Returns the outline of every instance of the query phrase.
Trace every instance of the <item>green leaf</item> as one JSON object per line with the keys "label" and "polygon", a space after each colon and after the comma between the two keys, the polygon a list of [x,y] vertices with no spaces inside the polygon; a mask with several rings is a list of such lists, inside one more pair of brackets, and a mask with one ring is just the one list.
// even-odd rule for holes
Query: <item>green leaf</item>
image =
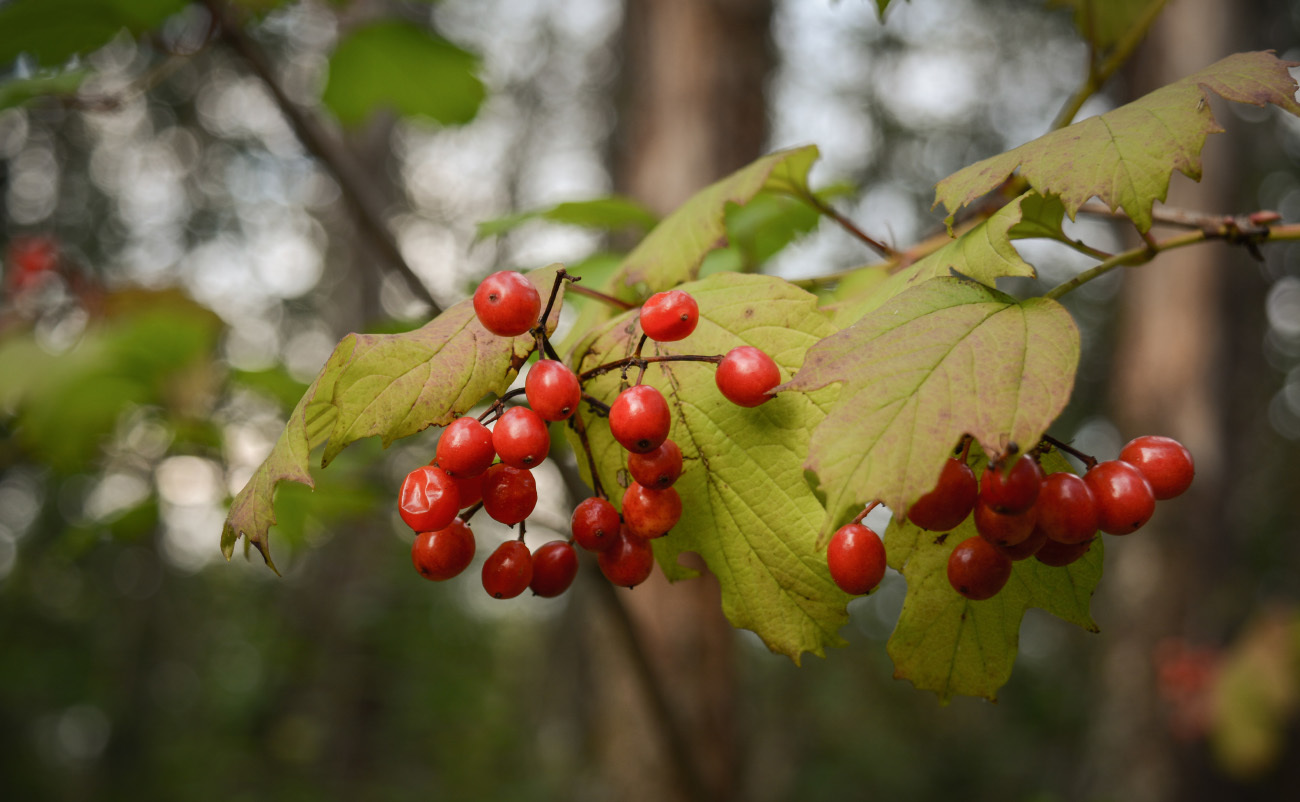
{"label": "green leaf", "polygon": [[[934,691],[945,702],[957,694],[995,699],[997,690],[1009,680],[1018,646],[1018,635],[1024,612],[1036,606],[1091,632],[1099,631],[1089,612],[1090,600],[1102,573],[1103,548],[1100,536],[1083,558],[1064,568],[1050,567],[1032,558],[1015,562],[1008,585],[990,600],[971,601],[958,594],[947,580],[947,561],[952,550],[968,537],[977,537],[972,516],[947,535],[927,532],[911,524],[902,515],[895,515],[884,537],[890,566],[901,571],[909,587],[900,617],[887,648],[895,666],[895,677],[909,680],[919,689]],[[1046,471],[1070,470],[1064,459],[1053,451],[1042,459]]]}
{"label": "green leaf", "polygon": [[105,45],[123,30],[135,35],[160,26],[168,17],[184,8],[189,0],[15,0],[0,8],[0,69],[12,62],[22,53],[30,54],[39,64],[51,66],[62,64],[74,55],[87,53]]}
{"label": "green leaf", "polygon": [[390,109],[402,115],[425,116],[445,125],[464,124],[475,116],[485,96],[485,87],[476,74],[481,66],[477,56],[415,25],[394,21],[382,21],[363,26],[351,32],[338,46],[330,60],[328,81],[322,99],[345,126],[359,125],[378,109]]}
{"label": "green leaf", "polygon": [[1144,2],[1137,0],[1054,0],[1048,5],[1074,8],[1074,22],[1081,35],[1090,42],[1098,53],[1106,54],[1145,18],[1154,13],[1165,4],[1166,0],[1151,0]]}
{"label": "green leaf", "polygon": [[628,228],[652,229],[658,221],[657,216],[640,204],[629,198],[618,196],[612,196],[585,201],[561,203],[553,206],[520,213],[479,223],[477,227],[477,237],[481,239],[506,233],[530,220],[540,219],[552,222],[612,231]]}
{"label": "green leaf", "polygon": [[64,71],[44,71],[30,78],[17,78],[0,81],[0,110],[18,106],[40,97],[51,95],[70,95],[76,92],[89,73],[84,68]]}
{"label": "green leaf", "polygon": [[729,204],[744,205],[764,190],[794,194],[811,192],[806,186],[808,172],[819,153],[814,145],[767,155],[700,191],[667,217],[627,256],[620,272],[621,280],[629,286],[643,283],[649,292],[661,291],[697,277],[700,266],[709,253],[727,244],[726,215]]}
{"label": "green leaf", "polygon": [[1013,443],[1030,449],[1068,402],[1079,357],[1079,333],[1069,313],[1054,301],[1038,298],[1020,301],[981,284],[955,278],[936,278],[909,289],[865,316],[861,321],[812,347],[800,372],[778,390],[814,390],[836,382],[843,384],[837,403],[814,433],[806,466],[816,474],[829,511],[823,534],[870,500],[879,500],[897,512],[904,509],[935,485],[945,459],[964,434],[972,434],[988,454],[1004,454]]}
{"label": "green leaf", "polygon": [[857,295],[828,306],[838,327],[842,328],[851,324],[897,295],[932,278],[959,274],[991,286],[999,276],[1035,276],[1034,268],[1024,261],[1011,243],[1010,232],[1014,230],[1027,231],[1050,224],[1049,208],[1059,208],[1059,203],[1045,204],[1037,193],[1030,192],[1017,198],[999,210],[988,219],[977,224],[946,245],[913,264],[886,275],[883,280],[865,283],[865,288]]}
{"label": "green leaf", "polygon": [[1295,100],[1296,83],[1287,70],[1291,65],[1264,51],[1232,55],[1194,74],[1155,91],[1138,100],[1096,117],[1088,118],[999,155],[968,166],[938,183],[935,204],[942,203],[952,217],[960,208],[998,186],[1016,171],[1042,195],[1058,195],[1072,220],[1081,205],[1096,195],[1112,210],[1122,208],[1142,232],[1150,229],[1152,203],[1165,200],[1172,171],[1177,170],[1197,181],[1201,177],[1201,151],[1208,134],[1222,131],[1209,106],[1211,92],[1231,101],[1261,106],[1271,103],[1291,113],[1300,115],[1300,106]]}
{"label": "green leaf", "polygon": [[[785,394],[751,410],[731,404],[716,390],[713,365],[693,362],[651,364],[644,381],[663,391],[673,411],[672,437],[682,449],[687,468],[675,484],[687,513],[668,535],[655,541],[656,556],[667,577],[675,580],[694,575],[676,560],[683,552],[697,552],[720,582],[724,612],[735,626],[751,629],[773,650],[797,660],[804,650],[823,655],[825,646],[843,643],[837,632],[846,621],[847,596],[831,581],[823,553],[815,547],[817,528],[826,513],[803,478],[802,462],[811,429],[835,395],[833,389],[813,394]],[[798,368],[807,348],[834,330],[815,306],[815,297],[774,277],[722,273],[683,287],[699,303],[700,319],[696,332],[678,343],[646,343],[646,354],[720,354],[745,343],[771,354],[785,377]],[[611,437],[607,422],[584,406],[581,411],[602,483],[617,505],[627,484],[626,453]],[[574,363],[581,371],[631,354],[641,334],[632,311],[617,317],[584,346]],[[596,398],[612,403],[621,388],[618,370],[593,378],[585,387]]]}
{"label": "green leaf", "polygon": [[[415,331],[385,335],[350,334],[341,341],[289,417],[286,427],[269,455],[232,502],[222,533],[222,551],[229,560],[238,537],[246,537],[274,570],[269,551],[269,528],[276,522],[273,503],[276,484],[288,480],[314,487],[308,460],[312,450],[326,443],[321,466],[327,465],[348,444],[364,437],[380,436],[384,446],[434,425],[446,425],[490,393],[502,394],[535,347],[530,334],[507,339],[490,333],[476,321],[471,299],[465,299]],[[527,274],[546,299],[559,266],[550,266]],[[555,326],[563,297],[558,299],[547,322],[549,331]]]}

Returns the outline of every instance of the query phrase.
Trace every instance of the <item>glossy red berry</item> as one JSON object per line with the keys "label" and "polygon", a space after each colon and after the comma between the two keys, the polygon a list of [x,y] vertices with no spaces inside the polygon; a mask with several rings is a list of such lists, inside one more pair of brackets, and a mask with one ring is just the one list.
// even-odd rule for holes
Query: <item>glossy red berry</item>
{"label": "glossy red berry", "polygon": [[1026,539],[1013,545],[1004,546],[994,545],[997,550],[1012,561],[1020,561],[1036,555],[1048,540],[1048,534],[1040,525],[1036,525]]}
{"label": "glossy red berry", "polygon": [[653,539],[665,534],[681,519],[682,505],[678,491],[671,487],[660,490],[647,488],[634,481],[626,490],[622,499],[625,530],[631,535],[644,539]]}
{"label": "glossy red berry", "polygon": [[1166,500],[1180,495],[1190,487],[1194,477],[1194,464],[1191,452],[1176,440],[1167,437],[1148,435],[1134,439],[1124,446],[1119,455],[1119,459],[1132,465],[1140,471],[1151,486],[1154,497],[1158,500]]}
{"label": "glossy red berry", "polygon": [[1004,514],[1015,514],[1030,509],[1036,500],[1043,480],[1042,470],[1033,458],[1026,454],[1021,456],[1008,468],[991,465],[984,471],[980,486],[980,497],[993,511]]}
{"label": "glossy red berry", "polygon": [[419,573],[426,578],[435,581],[443,581],[459,575],[470,563],[475,553],[475,539],[469,527],[461,518],[455,518],[449,526],[438,531],[418,533],[412,547],[412,561]]}
{"label": "glossy red berry", "polygon": [[444,429],[437,443],[435,460],[442,469],[455,477],[464,477],[482,474],[492,463],[496,456],[492,432],[475,418],[462,417],[455,420]]}
{"label": "glossy red berry", "polygon": [[533,576],[533,558],[525,544],[517,540],[511,540],[503,543],[485,560],[482,569],[482,584],[487,593],[497,599],[514,598],[528,588]]}
{"label": "glossy red berry", "polygon": [[886,553],[882,542],[876,532],[863,524],[849,524],[838,529],[829,542],[827,549],[827,561],[832,578],[839,587],[847,593],[858,595],[866,594],[876,588],[884,577],[886,566]]}
{"label": "glossy red berry", "polygon": [[1012,514],[997,513],[981,499],[975,505],[973,516],[974,525],[979,535],[993,545],[1005,547],[1018,544],[1029,538],[1035,527],[1037,520],[1036,506],[1020,513]]}
{"label": "glossy red berry", "polygon": [[537,549],[532,555],[533,573],[529,587],[536,595],[546,598],[558,596],[570,587],[576,576],[578,569],[578,561],[576,551],[565,540],[549,541]]}
{"label": "glossy red berry", "polygon": [[530,471],[516,468],[502,463],[498,463],[490,467],[485,474],[482,488],[484,509],[491,518],[505,524],[514,525],[527,518],[536,506],[537,499],[536,482]]}
{"label": "glossy red berry", "polygon": [[610,409],[609,422],[612,435],[626,449],[634,453],[647,453],[657,448],[667,439],[671,424],[671,417],[668,405],[662,394],[651,385],[637,385],[624,390],[615,400]]}
{"label": "glossy red berry", "polygon": [[979,490],[973,471],[963,460],[950,458],[945,463],[936,487],[916,501],[907,512],[907,517],[914,525],[930,531],[947,532],[958,526],[972,512]]}
{"label": "glossy red berry", "polygon": [[537,324],[541,306],[540,295],[534,285],[522,274],[511,271],[498,271],[485,278],[476,290],[473,299],[474,310],[480,324],[489,331],[500,336],[517,336],[525,333]]}
{"label": "glossy red berry", "polygon": [[589,497],[578,504],[571,518],[571,530],[575,541],[584,549],[595,552],[602,551],[612,545],[620,531],[621,521],[618,511],[609,501],[598,497]]}
{"label": "glossy red berry", "polygon": [[751,346],[738,346],[727,353],[719,364],[715,374],[716,385],[725,397],[733,403],[745,407],[755,407],[773,398],[767,392],[780,384],[780,371],[773,359],[758,348]]}
{"label": "glossy red berry", "polygon": [[1083,479],[1070,472],[1056,472],[1045,477],[1035,508],[1038,515],[1038,524],[1051,539],[1063,543],[1076,543],[1090,540],[1095,537],[1098,527],[1097,507],[1091,491]]}
{"label": "glossy red berry", "polygon": [[567,419],[577,410],[581,397],[581,386],[575,373],[562,363],[555,360],[545,359],[539,361],[529,370],[525,383],[525,392],[529,405],[539,416],[548,421],[559,421]]}
{"label": "glossy red berry", "polygon": [[1149,520],[1155,510],[1155,498],[1150,485],[1140,471],[1128,463],[1118,460],[1099,463],[1085,474],[1084,480],[1094,497],[1098,514],[1098,528],[1102,531],[1114,535],[1125,535],[1137,530]]}
{"label": "glossy red berry", "polygon": [[460,508],[458,493],[453,479],[438,466],[422,466],[408,474],[399,493],[399,511],[403,520],[416,532],[430,532],[443,529],[450,525]]}
{"label": "glossy red berry", "polygon": [[950,555],[947,567],[947,576],[952,587],[961,595],[972,600],[984,600],[993,597],[1005,586],[1011,575],[1012,562],[983,537],[972,537],[958,544]]}
{"label": "glossy red berry", "polygon": [[508,408],[493,427],[492,434],[492,445],[504,464],[523,469],[532,469],[544,460],[550,448],[550,438],[546,423],[534,410],[522,406]]}
{"label": "glossy red berry", "polygon": [[614,585],[631,588],[644,582],[652,572],[654,564],[654,555],[649,541],[620,532],[610,547],[597,553],[597,562],[604,576]]}
{"label": "glossy red berry", "polygon": [[1063,567],[1076,561],[1089,551],[1093,541],[1085,541],[1077,543],[1067,544],[1049,539],[1039,550],[1034,557],[1044,564],[1054,567]]}
{"label": "glossy red berry", "polygon": [[630,453],[628,459],[628,469],[634,480],[638,483],[652,489],[664,489],[672,486],[683,470],[682,452],[673,440],[667,439],[657,448],[645,454]]}
{"label": "glossy red berry", "polygon": [[642,330],[652,340],[659,342],[669,342],[682,340],[693,332],[698,322],[699,314],[698,305],[694,298],[686,292],[678,290],[655,293],[642,306],[640,316]]}
{"label": "glossy red berry", "polygon": [[473,476],[461,477],[451,476],[457,488],[460,508],[464,509],[476,504],[482,500],[482,489],[485,474],[481,473]]}

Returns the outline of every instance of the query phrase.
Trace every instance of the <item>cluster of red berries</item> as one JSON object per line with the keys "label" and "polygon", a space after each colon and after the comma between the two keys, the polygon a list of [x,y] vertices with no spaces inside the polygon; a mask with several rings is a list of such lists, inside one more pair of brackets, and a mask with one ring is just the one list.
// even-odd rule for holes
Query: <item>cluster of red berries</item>
{"label": "cluster of red berries", "polygon": [[[1082,477],[1068,471],[1044,475],[1034,452],[992,464],[978,480],[963,456],[947,460],[936,487],[908,508],[907,519],[919,528],[939,532],[951,531],[973,514],[977,535],[962,542],[951,553],[946,571],[951,585],[960,594],[975,601],[994,597],[1008,582],[1014,561],[1032,558],[1053,567],[1067,566],[1086,554],[1098,532],[1126,536],[1143,526],[1152,517],[1156,501],[1177,497],[1190,486],[1195,472],[1191,454],[1180,443],[1167,437],[1144,436],[1127,443],[1116,460],[1102,462],[1075,452],[1089,467]],[[831,575],[845,592],[859,594],[871,591],[884,576],[885,554],[879,538],[868,528],[855,522],[838,530],[827,549]]]}
{"label": "cluster of red berries", "polygon": [[[529,405],[504,408],[499,401],[478,419],[463,416],[447,426],[438,441],[434,461],[407,474],[399,495],[400,516],[417,534],[411,553],[416,568],[424,577],[441,582],[462,573],[475,555],[475,540],[466,520],[480,507],[492,518],[509,526],[520,525],[520,538],[502,543],[483,563],[482,584],[493,598],[513,598],[527,589],[544,598],[560,595],[573,583],[579,565],[573,542],[596,555],[601,571],[615,584],[631,587],[643,582],[653,570],[654,559],[650,541],[667,533],[681,519],[682,503],[673,485],[683,470],[682,451],[668,436],[672,420],[666,399],[653,386],[638,384],[624,390],[607,410],[612,435],[628,452],[628,470],[634,481],[622,495],[622,514],[601,495],[583,500],[572,513],[572,539],[551,541],[531,553],[523,541],[523,523],[537,506],[536,483],[531,471],[545,460],[551,447],[547,423],[570,420],[583,399],[581,378],[559,360],[541,359],[529,370],[523,390]],[[474,308],[479,324],[497,336],[513,337],[535,330],[543,342],[540,293],[522,274],[501,271],[486,278],[474,295]],[[717,384],[727,398],[744,406],[758,406],[781,380],[775,363],[760,350],[742,345],[724,357],[697,357],[718,363]],[[640,321],[645,338],[665,343],[684,339],[695,330],[699,317],[697,301],[683,291],[654,294],[641,308]],[[490,430],[483,420],[494,414],[496,423]]]}

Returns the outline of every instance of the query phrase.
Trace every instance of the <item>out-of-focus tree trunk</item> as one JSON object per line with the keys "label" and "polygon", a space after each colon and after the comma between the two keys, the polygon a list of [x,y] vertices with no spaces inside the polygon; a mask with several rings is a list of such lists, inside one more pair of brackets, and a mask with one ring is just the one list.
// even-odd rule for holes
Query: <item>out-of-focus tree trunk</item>
{"label": "out-of-focus tree trunk", "polygon": [[[1110,401],[1116,423],[1125,439],[1148,433],[1176,437],[1196,455],[1197,475],[1193,490],[1176,503],[1160,504],[1149,527],[1135,535],[1108,543],[1107,572],[1099,598],[1099,619],[1110,620],[1101,666],[1090,772],[1095,796],[1141,802],[1203,798],[1205,792],[1182,764],[1185,750],[1172,736],[1159,698],[1154,653],[1165,638],[1197,635],[1197,606],[1222,508],[1225,442],[1222,378],[1225,371],[1223,341],[1232,311],[1224,305],[1225,261],[1238,261],[1245,255],[1214,245],[1176,251],[1124,276]],[[1130,73],[1134,98],[1193,72],[1234,51],[1234,5],[1210,0],[1187,0],[1170,4],[1141,49]],[[1168,205],[1221,213],[1237,212],[1229,189],[1234,173],[1226,135],[1210,137],[1205,152],[1205,179],[1195,184],[1176,174]]]}
{"label": "out-of-focus tree trunk", "polygon": [[[620,123],[613,158],[616,188],[663,214],[672,210],[692,193],[761,155],[767,126],[763,87],[770,63],[769,32],[771,9],[768,0],[628,0],[625,7],[623,69],[620,98]],[[675,758],[655,734],[662,731],[626,659],[613,638],[592,644],[599,682],[593,704],[595,739],[603,768],[602,783],[623,800],[734,799],[738,759],[735,719],[734,633],[721,612],[718,584],[711,575],[670,586],[659,572],[633,591],[617,591],[679,732],[687,739]],[[683,759],[692,762],[685,772],[679,762]]]}

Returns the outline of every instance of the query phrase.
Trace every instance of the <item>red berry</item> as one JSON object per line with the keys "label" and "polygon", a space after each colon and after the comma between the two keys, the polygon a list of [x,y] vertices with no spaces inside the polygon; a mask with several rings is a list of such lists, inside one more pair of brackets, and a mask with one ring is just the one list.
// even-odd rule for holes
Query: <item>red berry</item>
{"label": "red berry", "polygon": [[461,477],[451,476],[457,488],[460,507],[462,510],[471,506],[482,500],[482,491],[484,475],[481,473],[473,476]]}
{"label": "red berry", "polygon": [[671,426],[671,416],[667,402],[658,390],[648,385],[637,385],[624,390],[611,405],[609,423],[612,435],[626,449],[634,453],[647,453],[654,450],[666,440]]}
{"label": "red berry", "polygon": [[1098,528],[1102,531],[1114,535],[1125,535],[1137,530],[1149,520],[1155,509],[1155,498],[1150,485],[1139,470],[1128,463],[1118,460],[1098,463],[1084,475],[1084,480],[1095,498],[1098,515]]}
{"label": "red berry", "polygon": [[849,524],[838,529],[829,542],[827,550],[827,561],[832,578],[839,587],[847,593],[859,595],[868,593],[878,586],[884,576],[886,567],[886,554],[882,541],[873,530],[862,524]]}
{"label": "red berry", "polygon": [[957,545],[950,555],[947,567],[947,573],[950,584],[960,595],[973,600],[984,600],[993,597],[1005,586],[1011,575],[1012,565],[1011,560],[1001,553],[990,543],[981,537],[972,537]]}
{"label": "red berry", "polygon": [[1092,544],[1091,540],[1077,543],[1067,544],[1049,539],[1039,550],[1034,557],[1044,564],[1054,567],[1063,567],[1076,561],[1084,555],[1090,548]]}
{"label": "red berry", "polygon": [[490,467],[485,474],[483,484],[483,509],[495,520],[508,525],[513,525],[527,518],[535,508],[537,500],[536,483],[531,471],[515,468],[501,462]]}
{"label": "red berry", "polygon": [[534,285],[522,274],[511,271],[498,271],[485,278],[475,292],[473,302],[474,310],[480,324],[489,331],[500,336],[515,336],[523,334],[537,324],[541,305],[540,295]]}
{"label": "red berry", "polygon": [[971,513],[978,495],[978,484],[972,470],[963,460],[950,458],[945,463],[936,487],[916,501],[907,512],[908,519],[916,526],[931,531],[946,532],[955,528]]}
{"label": "red berry", "polygon": [[1018,544],[1029,538],[1035,527],[1037,520],[1036,506],[1017,514],[1007,514],[996,512],[981,499],[975,505],[973,516],[975,527],[980,536],[992,545],[1006,547]]}
{"label": "red berry", "polygon": [[502,462],[515,468],[530,469],[544,461],[550,447],[550,438],[546,423],[538,413],[526,407],[516,406],[507,409],[496,423],[492,431],[492,443]]}
{"label": "red berry", "polygon": [[1119,459],[1132,465],[1140,471],[1150,484],[1155,498],[1161,500],[1173,498],[1185,492],[1191,484],[1194,477],[1194,465],[1191,453],[1178,441],[1167,437],[1148,435],[1131,440],[1120,452]]}
{"label": "red berry", "polygon": [[399,511],[403,520],[416,532],[430,532],[443,529],[450,525],[460,508],[458,494],[454,481],[438,466],[421,466],[407,475],[399,493]]}
{"label": "red berry", "polygon": [[517,540],[511,540],[503,543],[485,560],[482,569],[482,584],[487,593],[497,599],[514,598],[528,588],[533,576],[533,558],[525,544]]}
{"label": "red berry", "polygon": [[1048,475],[1044,480],[1035,508],[1038,513],[1038,524],[1051,539],[1063,543],[1076,543],[1090,540],[1096,535],[1098,524],[1097,506],[1091,491],[1081,478],[1070,472],[1059,472]]}
{"label": "red berry", "polygon": [[570,587],[576,576],[578,569],[578,562],[576,551],[564,540],[555,540],[542,545],[532,556],[533,575],[529,587],[536,595],[547,598],[558,596]]}
{"label": "red berry", "polygon": [[755,407],[771,399],[768,391],[780,384],[780,371],[773,359],[758,348],[751,346],[738,346],[727,353],[719,364],[715,374],[715,381],[722,394],[733,403],[745,407]]}
{"label": "red berry", "polygon": [[1007,546],[994,545],[996,549],[1010,560],[1015,561],[1023,560],[1036,555],[1048,540],[1047,532],[1040,525],[1036,525],[1026,539],[1016,544]]}
{"label": "red berry", "polygon": [[649,489],[634,481],[625,492],[622,500],[625,529],[631,535],[644,539],[653,539],[665,534],[681,519],[682,505],[678,492],[671,487],[660,490]]}
{"label": "red berry", "polygon": [[636,482],[648,488],[663,489],[673,485],[682,472],[683,462],[681,450],[673,440],[667,439],[657,448],[645,454],[631,453],[628,458],[628,470]]}
{"label": "red berry", "polygon": [[697,326],[699,314],[698,305],[694,298],[684,291],[672,290],[653,294],[642,306],[640,316],[642,330],[652,340],[659,342],[679,341],[690,335]]}
{"label": "red berry", "polygon": [[653,551],[649,541],[621,532],[615,538],[610,547],[597,553],[597,560],[601,571],[610,582],[616,585],[631,588],[644,582],[652,572],[654,564]]}
{"label": "red berry", "polygon": [[463,520],[455,518],[449,526],[438,531],[418,533],[412,547],[412,560],[420,574],[433,581],[443,581],[457,576],[470,564],[475,552],[475,541],[471,530]]}
{"label": "red berry", "polygon": [[620,530],[621,520],[617,509],[607,500],[597,497],[590,497],[579,503],[573,513],[571,520],[571,529],[574,539],[580,546],[589,551],[602,551],[613,544]]}
{"label": "red berry", "polygon": [[492,432],[475,418],[462,417],[455,420],[444,429],[437,443],[435,460],[442,469],[455,477],[466,477],[481,474],[491,465],[496,455]]}
{"label": "red berry", "polygon": [[576,411],[581,398],[581,386],[575,373],[562,363],[555,360],[546,359],[538,361],[529,371],[525,383],[525,394],[531,408],[546,421],[559,421],[567,419]]}
{"label": "red berry", "polygon": [[990,465],[985,471],[981,479],[980,496],[984,503],[995,511],[1004,514],[1013,514],[1022,512],[1032,507],[1039,493],[1043,478],[1041,469],[1033,458],[1026,454],[1017,459],[1009,469],[1005,469],[1000,465]]}

